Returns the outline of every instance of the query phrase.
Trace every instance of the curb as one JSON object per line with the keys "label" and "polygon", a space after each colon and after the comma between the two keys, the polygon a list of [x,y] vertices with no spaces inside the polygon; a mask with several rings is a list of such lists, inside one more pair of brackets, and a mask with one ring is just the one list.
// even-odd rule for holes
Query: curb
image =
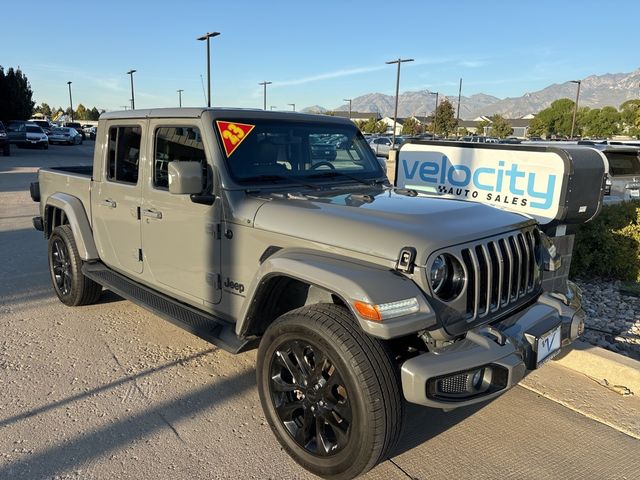
{"label": "curb", "polygon": [[628,394],[627,390],[636,396],[640,397],[640,362],[619,354],[579,341],[574,341],[569,349],[554,359],[556,363],[572,370],[588,376],[618,393]]}

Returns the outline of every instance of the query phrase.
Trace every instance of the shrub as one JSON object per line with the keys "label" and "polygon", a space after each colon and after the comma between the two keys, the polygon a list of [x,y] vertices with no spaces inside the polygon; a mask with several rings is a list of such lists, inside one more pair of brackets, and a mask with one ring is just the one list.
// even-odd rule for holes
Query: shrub
{"label": "shrub", "polygon": [[584,278],[599,277],[614,279],[640,281],[640,202],[634,201],[603,207],[601,212],[595,220],[580,226],[576,233],[571,268],[571,276]]}

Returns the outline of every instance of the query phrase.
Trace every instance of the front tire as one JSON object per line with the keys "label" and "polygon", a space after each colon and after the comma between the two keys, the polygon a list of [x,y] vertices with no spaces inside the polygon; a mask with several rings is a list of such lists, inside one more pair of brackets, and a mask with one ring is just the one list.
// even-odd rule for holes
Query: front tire
{"label": "front tire", "polygon": [[55,228],[50,236],[48,251],[50,273],[54,289],[61,302],[68,306],[76,306],[92,304],[98,301],[103,287],[85,276],[81,270],[83,262],[79,255],[70,225],[63,225]]}
{"label": "front tire", "polygon": [[282,446],[297,463],[317,475],[334,479],[351,479],[366,472],[386,457],[397,441],[402,427],[403,409],[398,368],[389,349],[383,342],[365,334],[346,308],[331,304],[320,304],[301,308],[285,314],[270,325],[262,339],[258,350],[257,377],[261,403],[268,422]]}

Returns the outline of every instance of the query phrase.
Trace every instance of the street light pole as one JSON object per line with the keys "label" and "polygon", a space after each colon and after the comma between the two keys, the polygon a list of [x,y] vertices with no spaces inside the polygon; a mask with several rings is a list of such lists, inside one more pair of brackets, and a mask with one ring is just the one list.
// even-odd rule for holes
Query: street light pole
{"label": "street light pole", "polygon": [[267,106],[266,97],[267,85],[272,84],[272,82],[270,81],[263,81],[258,84],[264,87],[263,94],[263,108],[266,112],[267,109],[266,104]]}
{"label": "street light pole", "polygon": [[215,37],[220,35],[220,32],[209,32],[204,35],[196,39],[199,41],[205,41],[206,39],[207,45],[207,79],[208,86],[207,105],[210,109],[211,105],[211,81],[210,58],[210,38]]}
{"label": "street light pole", "polygon": [[349,118],[351,121],[352,115],[352,99],[343,99],[343,101],[348,101],[349,103]]}
{"label": "street light pole", "polygon": [[72,99],[71,86],[72,82],[70,81],[67,82],[68,85],[70,102],[71,118],[72,123],[73,121],[73,106]]}
{"label": "street light pole", "polygon": [[293,103],[289,103],[288,106],[292,106],[292,110],[295,112],[296,111],[295,106],[297,104]]}
{"label": "street light pole", "polygon": [[433,121],[434,123],[434,127],[433,131],[434,137],[435,137],[437,129],[437,113],[438,103],[439,93],[437,92],[430,92],[432,95],[435,94],[435,98],[434,117]]}
{"label": "street light pole", "polygon": [[181,97],[182,99],[182,92],[185,90],[181,89],[178,89],[177,91],[179,95],[179,107],[182,107],[182,102]]}
{"label": "street light pole", "polygon": [[[462,86],[462,78],[460,78],[459,89],[458,101],[457,108],[456,127],[457,131],[459,129],[460,115],[461,92]],[[456,130],[456,136],[459,134]]]}
{"label": "street light pole", "polygon": [[401,63],[414,61],[414,59],[404,59],[398,58],[397,60],[385,62],[387,64],[397,64],[397,70],[396,93],[394,114],[394,121],[392,141],[392,146],[395,146],[396,127],[397,121],[398,100],[399,94],[400,71],[400,67]]}
{"label": "street light pole", "polygon": [[133,75],[133,74],[137,71],[133,69],[131,70],[126,73],[130,75],[131,83],[131,110],[135,110],[134,90]]}
{"label": "street light pole", "polygon": [[576,122],[576,118],[578,106],[579,97],[581,84],[581,80],[573,80],[569,82],[571,83],[575,83],[578,85],[575,103],[574,108],[571,131],[571,139],[575,138],[574,137],[574,131]]}

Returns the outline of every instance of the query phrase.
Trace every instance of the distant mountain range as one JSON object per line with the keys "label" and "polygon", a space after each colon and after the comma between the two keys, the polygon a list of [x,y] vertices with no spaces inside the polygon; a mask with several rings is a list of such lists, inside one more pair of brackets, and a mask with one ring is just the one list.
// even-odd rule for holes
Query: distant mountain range
{"label": "distant mountain range", "polygon": [[[463,96],[461,100],[460,115],[461,119],[470,120],[482,115],[492,115],[498,113],[508,118],[518,118],[547,108],[553,101],[562,98],[575,99],[577,84],[568,81],[560,84],[554,84],[535,92],[529,92],[519,97],[501,99],[493,96],[480,93],[469,97]],[[640,68],[634,72],[598,75],[592,75],[581,80],[579,105],[593,108],[599,108],[609,105],[618,108],[625,100],[640,98]],[[403,117],[415,115],[422,116],[432,113],[435,105],[435,95],[428,90],[402,92],[399,97],[398,116]],[[353,99],[352,110],[362,112],[379,112],[381,116],[393,116],[395,97],[378,93],[369,93]],[[302,111],[322,113],[328,110],[343,111],[348,110],[348,103],[328,109],[318,106],[308,107]],[[458,96],[446,96],[456,109]]]}

